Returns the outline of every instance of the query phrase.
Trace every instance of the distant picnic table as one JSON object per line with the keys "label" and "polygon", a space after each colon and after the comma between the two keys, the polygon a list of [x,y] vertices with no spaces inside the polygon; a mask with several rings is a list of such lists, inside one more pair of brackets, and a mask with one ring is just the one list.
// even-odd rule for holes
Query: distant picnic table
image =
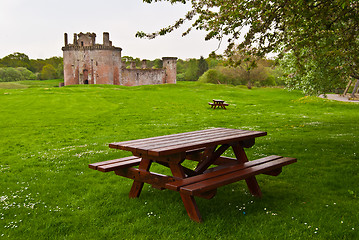
{"label": "distant picnic table", "polygon": [[[267,135],[267,132],[220,128],[209,129],[162,136],[112,143],[108,147],[132,152],[133,156],[90,164],[90,168],[104,172],[112,172],[116,174],[134,180],[129,195],[130,199],[139,197],[144,183],[151,184],[154,188],[162,190],[167,189],[179,192],[188,215],[193,221],[201,222],[202,218],[194,197],[210,199],[217,194],[217,188],[241,180],[245,180],[252,195],[260,197],[262,194],[255,176],[261,174],[276,176],[281,173],[283,166],[296,162],[295,158],[284,157],[273,155],[248,162],[244,149],[254,146],[255,138]],[[165,175],[149,171],[152,163],[156,163],[169,168],[173,175]],[[198,162],[197,167],[193,170],[181,165],[185,159]],[[233,150],[235,158],[221,156],[230,146]],[[213,164],[215,167],[210,168]]]}
{"label": "distant picnic table", "polygon": [[214,102],[210,102],[207,104],[211,105],[211,108],[215,109],[220,107],[224,109],[226,109],[226,106],[230,105],[227,102],[226,104],[224,100],[216,99],[211,100]]}

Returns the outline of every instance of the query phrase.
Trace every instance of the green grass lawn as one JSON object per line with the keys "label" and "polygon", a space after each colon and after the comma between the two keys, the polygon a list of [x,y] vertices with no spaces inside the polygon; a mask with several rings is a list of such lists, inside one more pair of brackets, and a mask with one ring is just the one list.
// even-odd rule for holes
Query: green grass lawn
{"label": "green grass lawn", "polygon": [[[175,85],[164,85],[131,87],[98,85],[58,87],[58,80],[0,84],[0,239],[312,239],[359,239],[359,184],[358,115],[359,104],[338,102],[312,97],[305,97],[301,93],[271,88],[256,88],[251,90],[241,87],[192,83],[179,83]],[[254,146],[246,151],[250,160],[273,154],[298,158],[298,162],[283,168],[283,173],[276,177],[261,175],[257,177],[264,196],[260,199],[249,195],[244,180],[221,188],[212,200],[196,199],[204,221],[200,224],[190,221],[178,193],[166,190],[160,192],[146,184],[139,199],[128,199],[131,181],[111,173],[103,173],[89,169],[87,164],[131,155],[129,153],[108,148],[107,143],[204,129],[213,127],[221,127],[265,131],[269,135],[257,139]],[[230,104],[227,110],[217,109],[213,111],[207,103],[214,98],[223,99]],[[160,172],[166,170],[154,165],[151,170]],[[226,156],[233,156],[233,152],[227,151]]]}

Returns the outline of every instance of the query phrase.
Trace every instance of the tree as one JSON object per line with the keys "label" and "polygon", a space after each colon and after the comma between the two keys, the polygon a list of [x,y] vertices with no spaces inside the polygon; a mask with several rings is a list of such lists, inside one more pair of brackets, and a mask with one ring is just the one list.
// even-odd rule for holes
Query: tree
{"label": "tree", "polygon": [[[215,39],[222,41],[224,36],[228,36],[228,45],[225,54],[234,64],[238,64],[231,58],[237,49],[247,51],[248,55],[263,57],[269,53],[276,52],[280,54],[291,51],[295,59],[296,69],[304,73],[307,69],[305,67],[307,61],[321,63],[317,60],[327,59],[327,67],[337,74],[339,79],[350,76],[359,80],[359,41],[358,37],[359,29],[359,0],[239,0],[235,1],[221,0],[143,0],[148,3],[163,1],[174,3],[191,3],[192,8],[185,16],[173,24],[154,33],[147,34],[143,32],[137,32],[136,36],[151,38],[166,34],[180,27],[186,21],[192,21],[192,26],[182,34],[187,35],[193,28],[206,31],[206,40]],[[303,82],[298,87],[311,85],[315,90],[310,92],[317,94],[324,90],[317,87],[323,84],[330,86],[334,85],[331,78],[317,85],[315,81]],[[237,44],[242,39],[241,43]]]}
{"label": "tree", "polygon": [[40,79],[45,80],[51,79],[55,79],[57,77],[57,73],[55,67],[53,65],[49,64],[48,64],[44,66],[42,70],[40,75]]}
{"label": "tree", "polygon": [[12,68],[20,67],[24,67],[29,69],[30,64],[30,60],[28,56],[25,54],[17,52],[10,54],[6,56],[0,60],[0,64],[7,67],[14,67]]}
{"label": "tree", "polygon": [[161,59],[155,59],[153,62],[153,67],[155,68],[159,68],[157,69],[162,68],[163,68],[163,60]]}
{"label": "tree", "polygon": [[30,59],[30,66],[29,70],[35,73],[37,73],[41,72],[42,69],[46,64],[45,60],[41,59]]}
{"label": "tree", "polygon": [[204,73],[199,79],[198,81],[201,82],[208,83],[219,84],[225,82],[226,80],[225,76],[219,71],[215,69],[210,69]]}
{"label": "tree", "polygon": [[138,58],[134,58],[130,56],[124,56],[121,58],[124,65],[128,67],[130,67],[131,62],[135,62],[136,63],[136,67],[140,67],[141,65],[141,60]]}
{"label": "tree", "polygon": [[[296,58],[292,52],[285,55],[280,61],[285,77],[284,79],[288,88],[291,89],[301,89],[305,94],[314,95],[330,92],[337,89],[344,89],[346,84],[346,74],[343,74],[343,68],[335,66],[341,66],[342,61],[339,57],[333,58],[320,57],[320,55],[318,52],[315,56],[309,57],[299,65],[298,64]],[[304,47],[303,51],[307,50]],[[329,80],[330,84],[327,84]]]}
{"label": "tree", "polygon": [[208,64],[204,58],[202,55],[198,61],[198,67],[197,74],[198,78],[205,72],[208,70]]}
{"label": "tree", "polygon": [[36,75],[32,72],[26,68],[22,67],[17,67],[16,70],[21,73],[23,79],[26,80],[34,80],[36,79]]}
{"label": "tree", "polygon": [[10,67],[6,67],[4,68],[0,68],[0,80],[1,82],[5,82],[20,81],[25,80],[23,76],[20,71],[19,71],[14,68]]}

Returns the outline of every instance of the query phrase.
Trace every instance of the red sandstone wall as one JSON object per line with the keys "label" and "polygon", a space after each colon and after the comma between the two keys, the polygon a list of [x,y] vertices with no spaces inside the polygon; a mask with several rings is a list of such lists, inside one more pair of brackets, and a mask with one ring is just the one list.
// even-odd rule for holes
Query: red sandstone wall
{"label": "red sandstone wall", "polygon": [[79,84],[78,77],[78,73],[77,75],[78,69],[78,65],[76,60],[76,56],[75,52],[71,51],[65,51],[63,52],[64,68],[64,85],[70,85]]}
{"label": "red sandstone wall", "polygon": [[164,69],[122,69],[122,78],[121,85],[129,86],[148,85],[157,84],[161,84],[165,81],[166,73]]}
{"label": "red sandstone wall", "polygon": [[65,85],[80,84],[84,84],[87,79],[89,84],[118,84],[121,77],[121,71],[118,70],[121,68],[121,51],[113,49],[91,49],[82,48],[84,49],[64,50],[64,79]]}
{"label": "red sandstone wall", "polygon": [[176,84],[176,76],[177,72],[176,68],[177,58],[173,57],[164,57],[163,59],[162,57],[163,63],[163,67],[166,71],[166,78],[164,83]]}

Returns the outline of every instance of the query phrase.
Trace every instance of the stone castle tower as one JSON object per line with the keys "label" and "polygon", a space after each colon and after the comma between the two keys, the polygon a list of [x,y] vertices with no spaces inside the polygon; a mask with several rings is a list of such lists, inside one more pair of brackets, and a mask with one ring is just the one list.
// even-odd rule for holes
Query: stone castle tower
{"label": "stone castle tower", "polygon": [[64,85],[85,84],[109,84],[131,86],[154,84],[176,83],[176,67],[177,57],[166,57],[162,58],[163,62],[163,68],[157,69],[147,68],[146,64],[146,60],[142,60],[142,69],[137,69],[133,62],[128,70],[121,61],[121,53],[122,49],[117,47],[112,46],[112,43],[109,39],[109,33],[103,32],[103,44],[96,44],[96,33],[85,33],[74,34],[73,44],[69,44],[67,33],[64,34],[65,46],[61,49],[63,50],[64,72]]}

